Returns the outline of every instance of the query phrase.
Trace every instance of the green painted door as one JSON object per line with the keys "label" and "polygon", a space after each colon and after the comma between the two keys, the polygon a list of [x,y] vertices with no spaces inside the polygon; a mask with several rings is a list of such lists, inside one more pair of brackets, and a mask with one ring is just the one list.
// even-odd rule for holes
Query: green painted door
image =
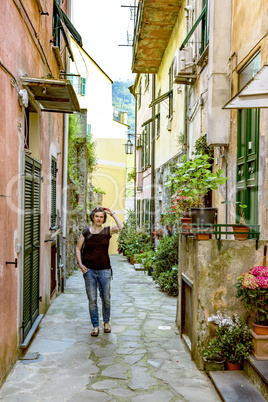
{"label": "green painted door", "polygon": [[24,214],[24,258],[23,293],[23,341],[24,341],[39,313],[39,264],[40,258],[39,254],[40,248],[40,193],[41,171],[41,166],[38,162],[26,155],[25,158],[25,167]]}
{"label": "green painted door", "polygon": [[[238,111],[238,124],[237,147],[237,201],[248,206],[245,210],[245,219],[247,224],[258,224],[258,164],[259,142],[259,129],[260,109],[243,109]],[[256,73],[260,69],[261,63],[261,55],[259,50],[247,63],[239,73],[238,77],[239,81],[239,89],[243,88],[247,83]],[[239,222],[240,217],[237,213],[237,222]]]}
{"label": "green painted door", "polygon": [[[242,204],[246,204],[248,208],[244,209],[245,213],[246,223],[251,224],[258,224],[258,160],[259,138],[259,109],[244,109],[238,111],[238,145],[237,152],[238,150],[237,167],[237,200]],[[237,215],[237,222],[239,222],[240,215]]]}

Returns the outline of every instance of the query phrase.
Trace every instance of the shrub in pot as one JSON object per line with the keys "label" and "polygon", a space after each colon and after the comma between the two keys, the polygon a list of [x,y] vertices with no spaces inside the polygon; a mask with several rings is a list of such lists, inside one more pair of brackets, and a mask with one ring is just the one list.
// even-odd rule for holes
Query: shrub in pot
{"label": "shrub in pot", "polygon": [[264,266],[257,266],[252,268],[247,272],[242,273],[237,279],[237,283],[235,285],[237,292],[236,297],[241,299],[244,306],[252,318],[254,324],[268,327],[268,268]]}
{"label": "shrub in pot", "polygon": [[226,362],[234,364],[242,364],[244,359],[248,357],[253,348],[253,343],[250,331],[241,318],[236,313],[231,317],[218,311],[216,315],[209,317],[208,321],[212,321],[216,323],[218,327],[214,338],[210,340],[207,347],[204,352],[204,356],[208,359],[221,358]]}
{"label": "shrub in pot", "polygon": [[217,190],[219,186],[225,183],[228,177],[223,176],[223,170],[219,169],[215,172],[211,172],[211,165],[209,156],[205,154],[203,155],[196,155],[194,159],[186,161],[188,156],[184,155],[181,162],[177,163],[177,168],[171,176],[170,174],[169,180],[166,184],[166,186],[172,186],[176,191],[179,190],[180,197],[186,197],[187,200],[191,200],[191,205],[200,208],[204,208],[204,198],[210,190]]}
{"label": "shrub in pot", "polygon": [[[249,230],[249,227],[245,225],[245,216],[244,209],[248,206],[237,201],[224,201],[221,203],[232,204],[236,204],[238,208],[238,213],[239,211],[240,217],[239,224],[237,224],[233,225],[233,230],[235,239],[238,240],[243,240],[247,239]],[[237,232],[247,232],[245,233],[235,233]]]}

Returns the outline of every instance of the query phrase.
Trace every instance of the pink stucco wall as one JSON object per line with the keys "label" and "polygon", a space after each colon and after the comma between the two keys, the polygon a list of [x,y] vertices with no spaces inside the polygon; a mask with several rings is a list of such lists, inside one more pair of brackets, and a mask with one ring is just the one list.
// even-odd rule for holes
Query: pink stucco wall
{"label": "pink stucco wall", "polygon": [[[50,71],[41,55],[42,51],[37,39],[30,35],[29,22],[18,0],[13,1],[0,1],[0,76],[0,87],[1,91],[0,104],[0,153],[1,157],[0,170],[0,317],[0,384],[13,365],[19,353],[19,329],[21,322],[22,297],[21,293],[22,287],[23,262],[21,252],[17,253],[16,245],[22,243],[21,227],[23,218],[19,208],[23,205],[23,195],[21,187],[22,177],[22,156],[24,147],[22,129],[24,118],[22,109],[19,105],[17,92],[22,89],[20,79],[24,75],[31,77],[44,78]],[[57,151],[63,153],[62,147],[63,141],[63,114],[42,112],[39,116],[39,154],[37,159],[42,162],[42,177],[41,192],[42,196],[41,207],[40,284],[40,294],[43,300],[40,304],[40,313],[45,312],[50,304],[50,243],[45,243],[45,234],[49,233],[50,221],[50,175],[51,155],[57,157]],[[35,29],[39,34],[39,38],[54,77],[59,79],[59,69],[51,48],[52,30],[53,0],[46,0],[46,9],[50,16],[40,16],[36,0],[23,0],[22,2]],[[58,175],[57,184],[58,201],[57,209],[61,206],[60,200],[62,177],[62,156],[58,156]],[[18,269],[13,265],[6,265],[6,261],[13,261],[18,258]],[[12,78],[6,69],[8,69],[16,79],[15,87],[11,85]]]}

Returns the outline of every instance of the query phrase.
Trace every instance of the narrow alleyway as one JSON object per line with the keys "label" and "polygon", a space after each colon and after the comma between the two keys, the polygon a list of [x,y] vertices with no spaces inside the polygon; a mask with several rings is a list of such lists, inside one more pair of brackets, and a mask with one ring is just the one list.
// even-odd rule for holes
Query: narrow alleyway
{"label": "narrow alleyway", "polygon": [[0,400],[25,402],[40,401],[151,401],[155,402],[182,401],[215,402],[220,400],[210,381],[204,372],[200,372],[192,361],[181,340],[175,325],[176,299],[160,292],[150,277],[141,272],[136,272],[124,256],[111,256],[114,275],[112,286],[112,334],[104,334],[102,324],[99,338],[90,337],[91,326],[89,322],[88,305],[82,275],[80,270],[68,279],[65,294],[61,294],[54,302],[41,324],[39,331],[23,359],[18,361],[15,367],[0,391]]}

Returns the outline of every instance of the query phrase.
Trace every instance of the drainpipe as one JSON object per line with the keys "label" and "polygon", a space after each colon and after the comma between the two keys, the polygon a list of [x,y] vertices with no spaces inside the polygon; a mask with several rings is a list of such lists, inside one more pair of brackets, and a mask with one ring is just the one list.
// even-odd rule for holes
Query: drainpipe
{"label": "drainpipe", "polygon": [[[68,141],[69,119],[69,114],[65,112],[64,116],[63,139],[63,143],[62,178],[62,222],[61,220],[62,228],[62,234],[61,238],[62,246],[61,283],[61,289],[63,293],[66,282],[66,249],[67,227],[67,179],[68,157]],[[65,60],[65,72],[69,73],[69,61],[66,53]],[[70,15],[71,7],[71,1],[67,0],[66,8],[68,16]]]}
{"label": "drainpipe", "polygon": [[136,194],[137,180],[137,176],[138,172],[136,164],[137,163],[136,152],[136,148],[137,142],[136,144],[137,128],[137,95],[135,92],[134,84],[128,88],[130,92],[133,96],[135,100],[135,116],[134,139],[134,168],[136,172],[136,177],[134,180],[134,206],[135,224],[137,225],[136,206]]}
{"label": "drainpipe", "polygon": [[68,134],[69,120],[69,116],[66,112],[64,115],[64,132],[63,155],[63,177],[62,200],[62,263],[63,267],[62,268],[63,272],[61,273],[62,287],[62,291],[64,291],[64,287],[66,283],[66,248],[67,226],[67,178],[68,156]]}
{"label": "drainpipe", "polygon": [[[154,231],[155,225],[155,122],[154,118],[155,114],[155,106],[153,106],[152,109],[152,115],[153,119],[152,126],[152,140],[151,161],[151,214],[152,212],[151,226]],[[152,77],[152,101],[156,100],[155,99],[155,89],[156,85],[155,74],[153,74]]]}
{"label": "drainpipe", "polygon": [[185,84],[184,95],[184,142],[185,152],[187,155],[187,160],[189,156],[188,153],[188,131],[187,114],[187,104],[188,100],[187,93],[187,87]]}

